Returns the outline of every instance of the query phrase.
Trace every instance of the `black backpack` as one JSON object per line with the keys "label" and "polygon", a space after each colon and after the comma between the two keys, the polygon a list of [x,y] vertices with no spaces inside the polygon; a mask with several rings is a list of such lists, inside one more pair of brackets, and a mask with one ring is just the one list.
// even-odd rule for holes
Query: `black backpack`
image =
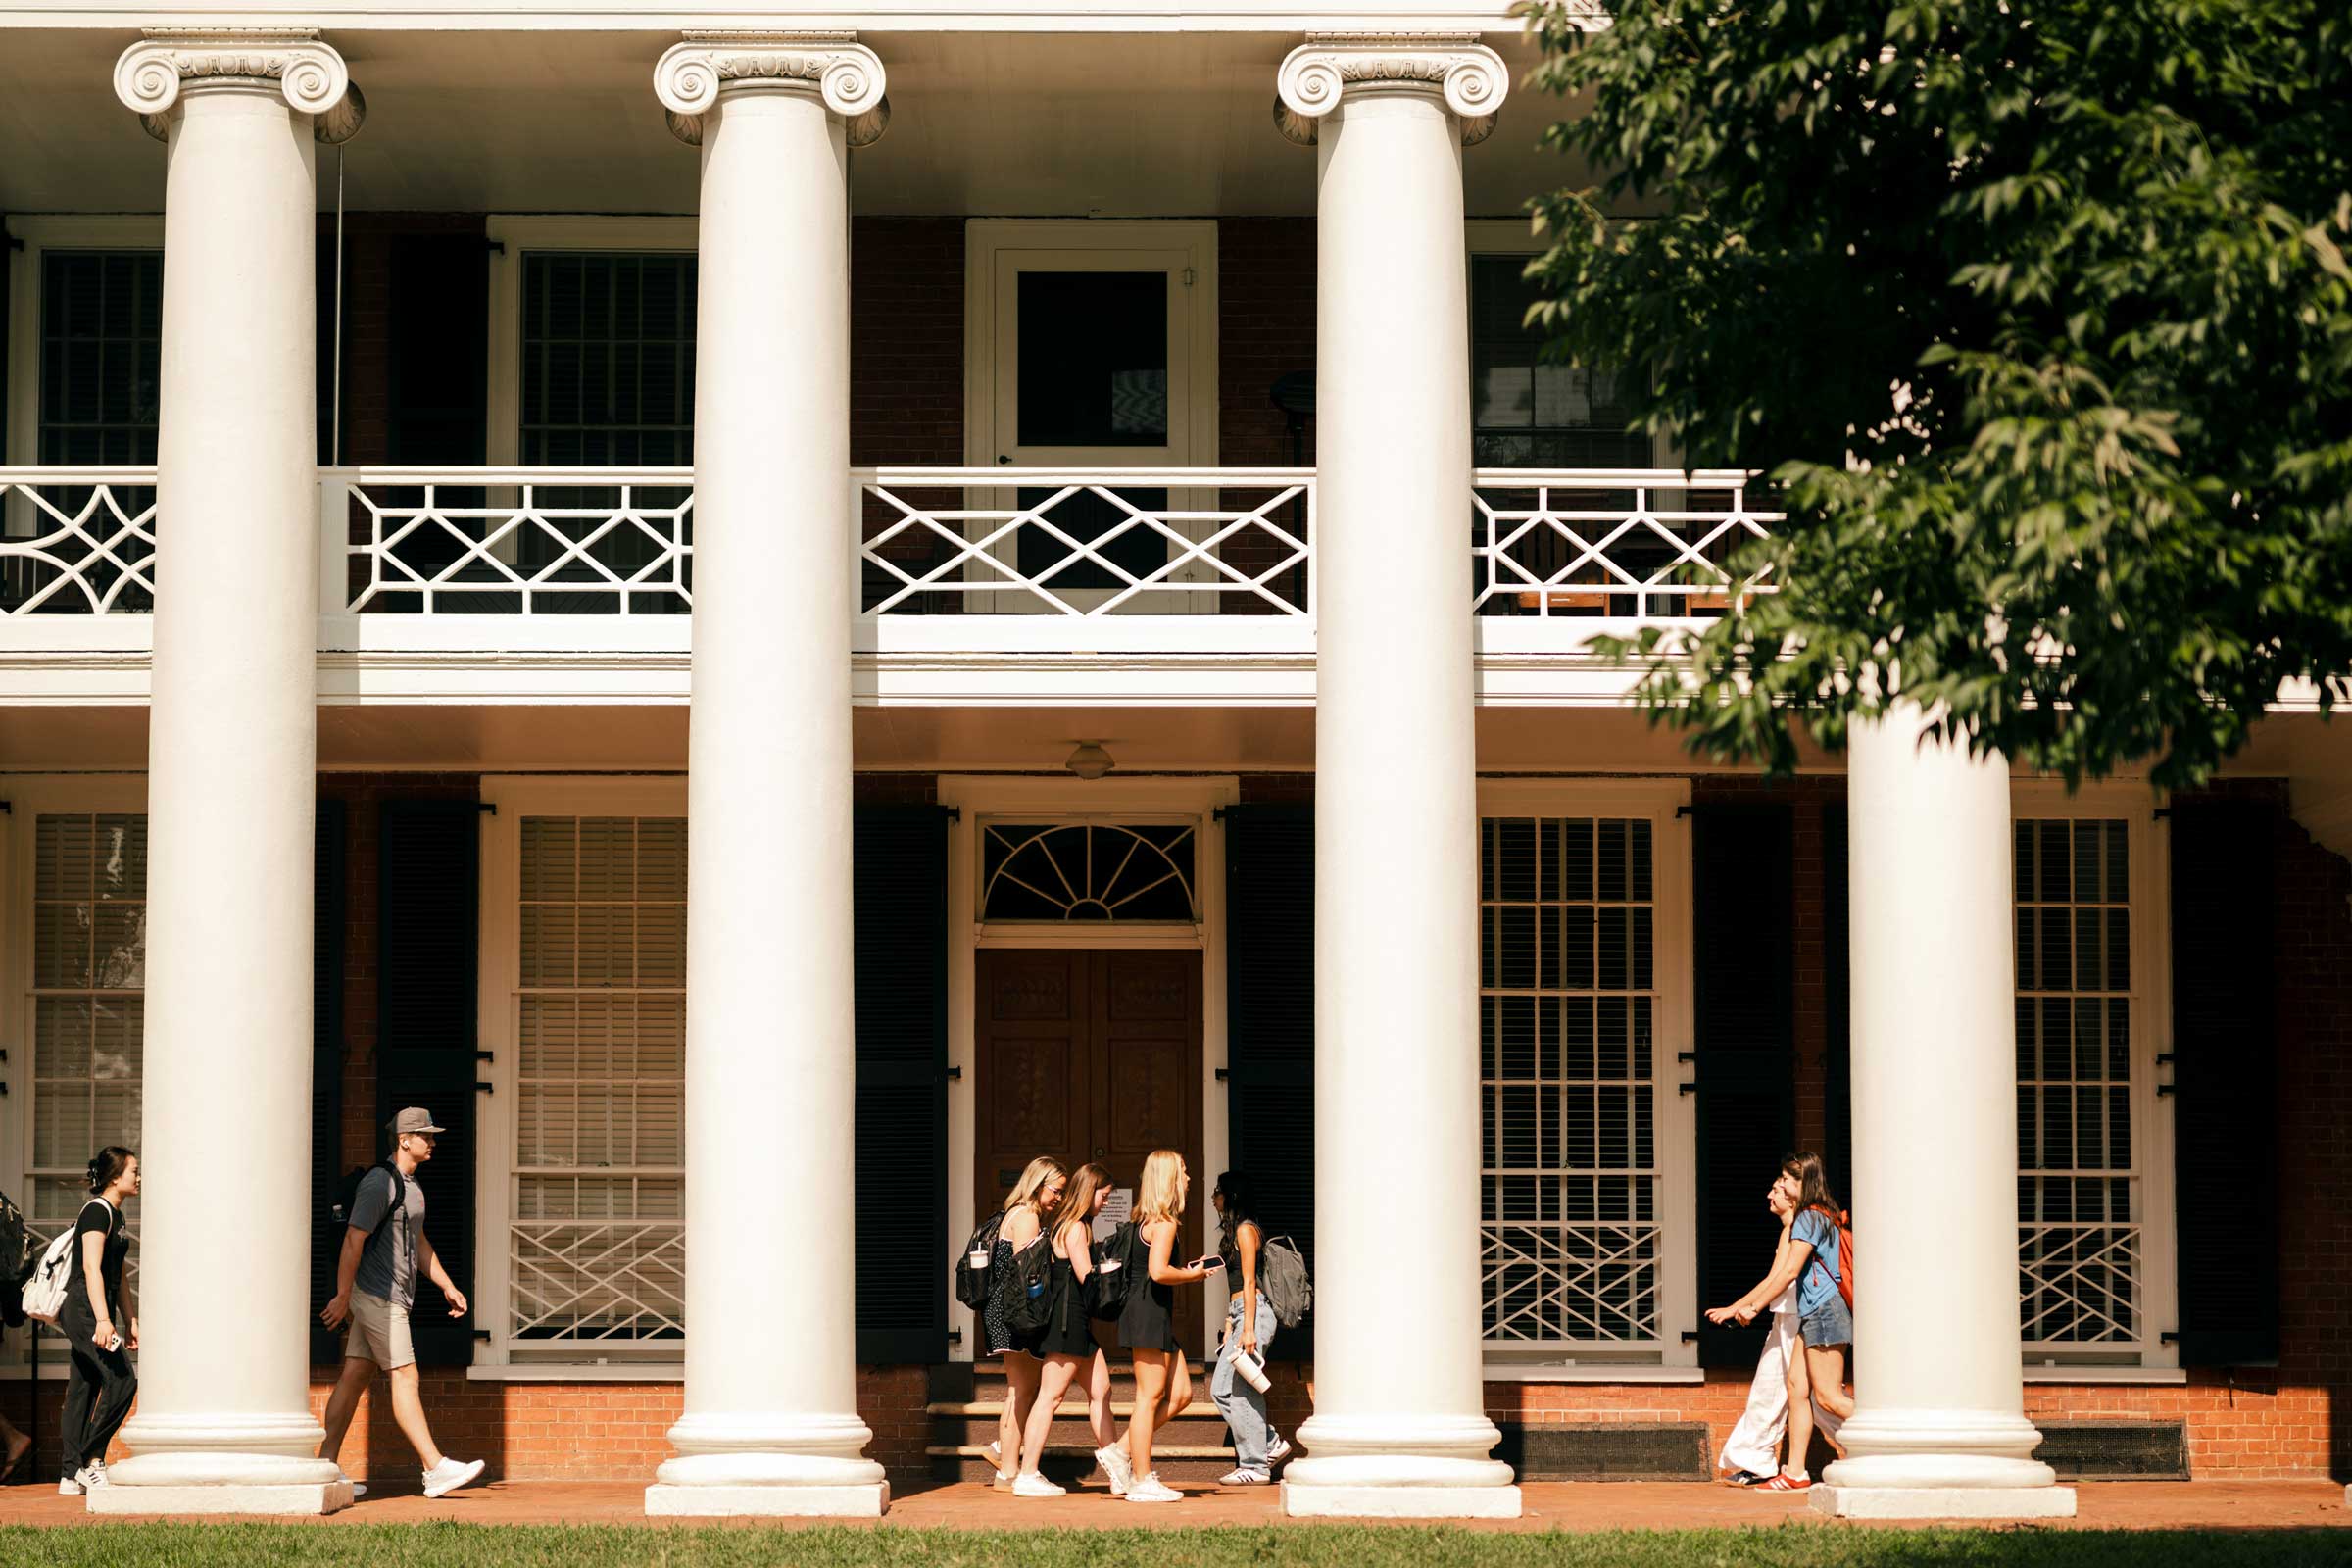
{"label": "black backpack", "polygon": [[368,1245],[371,1246],[385,1225],[394,1215],[405,1212],[405,1180],[396,1165],[388,1160],[374,1166],[355,1167],[346,1173],[339,1183],[335,1201],[330,1209],[330,1217],[337,1228],[349,1228],[350,1216],[355,1210],[361,1184],[373,1170],[382,1169],[389,1175],[392,1185],[391,1202],[368,1234]]}
{"label": "black backpack", "polygon": [[1053,1249],[1042,1234],[1027,1247],[1016,1252],[1011,1262],[994,1284],[1005,1326],[1016,1335],[1032,1334],[1046,1326],[1051,1308],[1050,1285]]}
{"label": "black backpack", "polygon": [[1121,1315],[1129,1298],[1148,1269],[1149,1250],[1142,1245],[1138,1226],[1132,1220],[1120,1224],[1096,1250],[1093,1271],[1086,1282],[1086,1306],[1090,1317],[1100,1320],[1114,1320]]}
{"label": "black backpack", "polygon": [[955,1293],[958,1302],[969,1310],[979,1311],[991,1295],[994,1252],[1005,1214],[1001,1210],[984,1219],[967,1241],[954,1270]]}

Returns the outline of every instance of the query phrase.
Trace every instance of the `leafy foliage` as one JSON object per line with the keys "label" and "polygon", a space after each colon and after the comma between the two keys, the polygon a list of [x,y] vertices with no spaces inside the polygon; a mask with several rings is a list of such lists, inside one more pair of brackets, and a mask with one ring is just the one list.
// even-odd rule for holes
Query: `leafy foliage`
{"label": "leafy foliage", "polygon": [[1601,175],[1533,203],[1550,249],[1533,266],[1552,352],[1586,362],[1657,366],[1637,406],[1647,428],[1674,431],[1693,466],[1775,465],[1790,522],[1735,565],[1781,585],[1696,635],[1651,633],[1612,648],[1647,663],[1641,694],[1702,754],[1793,765],[1792,722],[1833,748],[1895,687],[1972,744],[2079,781],[2150,758],[2160,786],[2203,781],[2289,681],[2316,681],[2323,706],[2352,699],[2352,9],[2328,0],[1620,0],[1606,27],[1583,0],[1544,0],[1527,8],[1544,51],[1536,81],[1572,102],[1545,139]]}

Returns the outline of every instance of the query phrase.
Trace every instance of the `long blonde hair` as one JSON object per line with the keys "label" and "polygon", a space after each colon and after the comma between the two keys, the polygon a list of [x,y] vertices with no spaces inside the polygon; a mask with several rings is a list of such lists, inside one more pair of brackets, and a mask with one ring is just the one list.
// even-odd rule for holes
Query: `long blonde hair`
{"label": "long blonde hair", "polygon": [[1056,1240],[1062,1231],[1073,1225],[1085,1228],[1091,1237],[1092,1208],[1097,1195],[1111,1183],[1109,1174],[1103,1165],[1091,1162],[1080,1166],[1072,1176],[1066,1189],[1055,1227]]}
{"label": "long blonde hair", "polygon": [[1162,1220],[1173,1221],[1181,1219],[1189,1190],[1189,1178],[1181,1155],[1176,1151],[1161,1149],[1150,1152],[1143,1166],[1134,1217],[1139,1224]]}
{"label": "long blonde hair", "polygon": [[1031,1160],[1004,1203],[1004,1211],[1008,1213],[1016,1207],[1026,1205],[1042,1218],[1044,1211],[1038,1202],[1038,1195],[1046,1183],[1056,1176],[1067,1176],[1064,1167],[1054,1157],[1041,1155]]}

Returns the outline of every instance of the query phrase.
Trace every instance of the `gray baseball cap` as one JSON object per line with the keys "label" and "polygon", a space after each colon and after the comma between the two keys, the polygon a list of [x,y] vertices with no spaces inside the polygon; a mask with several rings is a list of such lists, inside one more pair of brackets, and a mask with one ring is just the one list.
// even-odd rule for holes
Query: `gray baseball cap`
{"label": "gray baseball cap", "polygon": [[396,1139],[401,1136],[422,1133],[438,1134],[447,1130],[434,1123],[429,1112],[421,1107],[410,1106],[399,1111],[393,1121],[393,1134]]}

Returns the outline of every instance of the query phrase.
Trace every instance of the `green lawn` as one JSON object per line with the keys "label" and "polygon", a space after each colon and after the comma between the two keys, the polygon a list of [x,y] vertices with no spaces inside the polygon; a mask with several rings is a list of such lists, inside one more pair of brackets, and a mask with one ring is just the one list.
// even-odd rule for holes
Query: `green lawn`
{"label": "green lawn", "polygon": [[365,1568],[731,1568],[735,1565],[883,1568],[1530,1568],[1559,1564],[1597,1568],[2352,1568],[2352,1531],[2248,1532],[1867,1531],[1791,1526],[1729,1532],[1513,1535],[1435,1529],[1331,1527],[1127,1532],[972,1532],[893,1528],[787,1530],[421,1526],[102,1525],[51,1528],[0,1527],[0,1563],[9,1568],[215,1568],[287,1564]]}

